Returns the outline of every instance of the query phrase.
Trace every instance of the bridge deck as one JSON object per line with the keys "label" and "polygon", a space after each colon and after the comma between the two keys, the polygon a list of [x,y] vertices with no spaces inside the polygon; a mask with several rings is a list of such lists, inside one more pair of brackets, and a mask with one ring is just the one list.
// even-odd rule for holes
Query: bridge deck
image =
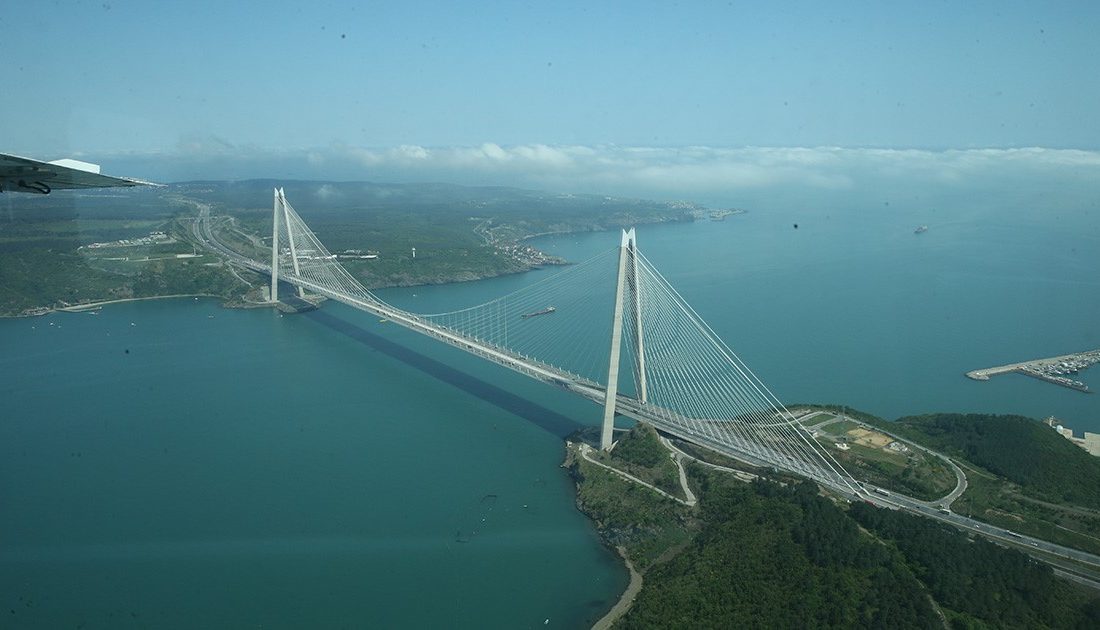
{"label": "bridge deck", "polygon": [[[291,284],[304,288],[438,340],[529,377],[560,387],[600,405],[604,404],[606,391],[603,386],[580,376],[465,336],[425,320],[415,315],[380,302],[371,302],[324,287],[306,279],[290,275],[282,275],[281,279]],[[740,448],[698,430],[693,430],[685,417],[682,422],[676,422],[677,413],[648,403],[642,403],[633,397],[616,393],[616,410],[619,415],[646,422],[666,433],[707,447],[757,468],[777,466],[812,479],[848,496],[854,492],[852,486],[839,475],[831,478],[817,474],[792,457],[761,444],[747,444]]]}

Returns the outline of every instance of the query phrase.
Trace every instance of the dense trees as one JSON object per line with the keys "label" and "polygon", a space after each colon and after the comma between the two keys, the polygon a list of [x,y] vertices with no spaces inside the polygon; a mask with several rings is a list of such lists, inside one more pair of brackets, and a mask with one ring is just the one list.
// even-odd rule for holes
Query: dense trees
{"label": "dense trees", "polygon": [[900,418],[896,424],[919,432],[919,441],[934,447],[957,453],[969,460],[1020,485],[1024,492],[1039,499],[1055,502],[1069,502],[1100,509],[1100,458],[1093,457],[1043,424],[1022,416],[971,414],[935,414]]}
{"label": "dense trees", "polygon": [[658,435],[653,427],[643,423],[638,423],[625,437],[619,439],[614,452],[616,457],[628,462],[651,468],[656,466],[668,459],[669,451],[664,446],[660,444]]}
{"label": "dense trees", "polygon": [[956,627],[967,627],[977,620],[996,627],[1039,628],[1100,628],[1100,601],[1088,597],[1066,582],[1056,579],[1050,567],[1032,560],[1022,553],[998,546],[981,538],[971,539],[964,533],[931,520],[857,503],[850,508],[849,515],[858,523],[902,552],[909,566],[941,606],[949,612]]}
{"label": "dense trees", "polygon": [[[694,463],[688,471],[700,503],[692,510],[597,468],[578,476],[581,504],[596,518],[606,539],[625,548],[645,574],[643,589],[616,627],[767,628],[941,628],[945,621],[953,628],[1100,628],[1100,601],[1091,593],[1056,577],[1050,567],[1019,553],[930,520],[861,503],[847,504],[823,497],[814,483],[787,478],[745,484],[732,476]],[[993,471],[1010,450],[1022,448],[1018,435],[1029,436],[1043,448],[1060,449],[1046,438],[1064,439],[1031,420],[989,416],[932,416],[907,419],[900,431],[928,433],[928,442],[970,453]],[[649,427],[641,427],[622,439],[614,452],[617,463],[658,468],[668,463],[667,453]],[[1037,488],[1047,478],[1060,478],[1066,471],[1043,456],[1035,466],[1045,474],[1016,476]],[[1065,443],[1074,451],[1061,452],[1062,457],[1076,457],[1078,447]],[[979,437],[992,430],[1010,439]]]}
{"label": "dense trees", "polygon": [[817,487],[808,482],[786,487],[764,481],[748,486],[723,475],[694,468],[692,477],[702,485],[700,518],[706,523],[690,545],[674,559],[647,572],[642,593],[620,625],[629,628],[668,627],[796,627],[800,628],[833,627],[904,628],[936,627],[940,622],[926,594],[898,553],[860,533],[855,523],[829,501],[817,495]]}

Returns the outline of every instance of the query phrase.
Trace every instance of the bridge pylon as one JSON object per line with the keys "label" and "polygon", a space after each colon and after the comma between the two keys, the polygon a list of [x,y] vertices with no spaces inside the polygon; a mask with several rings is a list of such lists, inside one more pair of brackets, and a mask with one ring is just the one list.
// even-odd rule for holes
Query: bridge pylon
{"label": "bridge pylon", "polygon": [[600,449],[609,451],[613,443],[613,432],[617,398],[621,348],[622,343],[624,310],[629,309],[632,320],[630,343],[636,360],[634,377],[639,402],[646,403],[647,395],[641,309],[641,297],[639,289],[638,265],[635,228],[622,232],[612,327],[612,333],[607,383],[604,404],[604,415],[601,430]]}
{"label": "bridge pylon", "polygon": [[[280,220],[285,227],[288,245],[295,277],[300,277],[301,272],[294,234],[290,217],[289,205],[286,201],[284,192],[282,188],[276,188],[274,192],[272,252],[272,282],[270,294],[272,303],[278,301],[279,251],[279,242]],[[297,290],[299,298],[304,298],[304,289],[299,285]]]}
{"label": "bridge pylon", "polygon": [[[251,260],[251,268],[273,274],[272,299],[277,298],[278,279],[328,298],[337,300],[530,377],[561,387],[604,406],[600,447],[605,450],[612,448],[615,413],[653,424],[661,430],[754,465],[770,466],[810,478],[852,496],[859,488],[831,454],[733,352],[638,250],[635,230],[623,231],[619,252],[607,382],[591,368],[592,352],[582,338],[561,344],[571,325],[590,322],[606,306],[610,251],[515,292],[479,305],[445,313],[417,314],[391,306],[374,295],[330,253],[277,188],[274,196],[272,266]],[[635,386],[630,395],[618,396],[621,362],[630,363]],[[553,319],[536,318],[516,332],[517,321],[555,312],[562,313]],[[573,312],[578,320],[559,321]],[[593,310],[583,311],[570,306],[583,306]]]}
{"label": "bridge pylon", "polygon": [[276,188],[274,192],[273,215],[273,226],[271,264],[271,274],[270,301],[274,303],[278,301],[279,261],[279,224],[281,211],[280,200],[280,189]]}

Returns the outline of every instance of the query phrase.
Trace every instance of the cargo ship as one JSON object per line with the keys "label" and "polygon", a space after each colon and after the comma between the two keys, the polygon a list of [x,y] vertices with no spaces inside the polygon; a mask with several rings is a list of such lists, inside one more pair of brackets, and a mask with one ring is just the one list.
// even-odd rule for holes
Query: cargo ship
{"label": "cargo ship", "polygon": [[544,309],[537,311],[521,315],[521,318],[525,319],[542,315],[550,314],[555,312],[556,308],[553,306],[549,306]]}

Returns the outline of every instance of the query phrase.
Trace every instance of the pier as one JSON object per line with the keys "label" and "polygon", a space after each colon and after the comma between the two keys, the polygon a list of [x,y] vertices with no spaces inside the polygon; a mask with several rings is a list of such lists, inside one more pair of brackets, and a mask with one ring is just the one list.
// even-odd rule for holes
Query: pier
{"label": "pier", "polygon": [[1014,372],[1018,373],[1082,392],[1091,393],[1089,387],[1083,382],[1070,378],[1066,375],[1079,373],[1092,365],[1100,362],[1100,349],[1041,359],[970,371],[965,376],[975,380],[984,381],[995,375]]}

